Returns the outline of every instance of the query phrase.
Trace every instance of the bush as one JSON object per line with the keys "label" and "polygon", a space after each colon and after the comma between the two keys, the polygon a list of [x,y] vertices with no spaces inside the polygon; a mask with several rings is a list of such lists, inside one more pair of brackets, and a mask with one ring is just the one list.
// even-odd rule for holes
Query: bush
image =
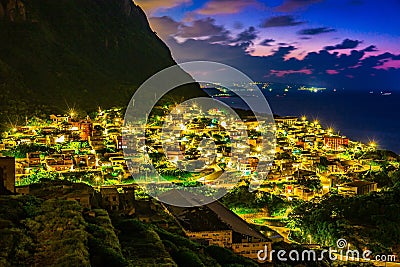
{"label": "bush", "polygon": [[198,256],[190,250],[186,248],[179,250],[176,252],[172,254],[172,256],[174,260],[178,265],[178,266],[199,267],[204,267],[203,263],[202,262]]}
{"label": "bush", "polygon": [[249,259],[244,258],[239,256],[235,254],[231,251],[227,249],[217,246],[210,246],[206,248],[206,253],[213,257],[217,262],[223,266],[258,266],[256,263]]}

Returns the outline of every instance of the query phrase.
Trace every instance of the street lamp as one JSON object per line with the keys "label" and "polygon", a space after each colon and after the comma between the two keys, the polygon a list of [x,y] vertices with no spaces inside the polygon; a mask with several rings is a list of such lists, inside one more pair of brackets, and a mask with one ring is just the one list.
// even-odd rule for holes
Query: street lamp
{"label": "street lamp", "polygon": [[101,180],[99,176],[96,176],[95,180],[98,186],[100,186],[100,180]]}
{"label": "street lamp", "polygon": [[376,142],[375,141],[371,141],[369,144],[369,145],[371,149],[375,149],[377,146]]}

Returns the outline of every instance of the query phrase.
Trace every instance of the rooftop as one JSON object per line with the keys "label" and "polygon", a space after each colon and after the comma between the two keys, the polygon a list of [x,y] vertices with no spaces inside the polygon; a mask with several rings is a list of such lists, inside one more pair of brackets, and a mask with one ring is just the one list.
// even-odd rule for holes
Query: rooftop
{"label": "rooftop", "polygon": [[372,182],[369,182],[358,180],[356,181],[355,181],[348,183],[344,184],[344,186],[353,187],[361,187],[369,185],[372,185],[376,183]]}

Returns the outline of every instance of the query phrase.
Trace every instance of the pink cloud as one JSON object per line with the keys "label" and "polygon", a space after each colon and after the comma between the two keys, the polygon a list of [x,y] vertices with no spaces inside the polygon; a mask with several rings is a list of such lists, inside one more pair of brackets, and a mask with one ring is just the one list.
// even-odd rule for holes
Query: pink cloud
{"label": "pink cloud", "polygon": [[197,11],[198,14],[205,15],[228,14],[235,14],[250,6],[261,6],[261,4],[256,0],[212,0],[208,2],[207,2],[203,7],[198,10]]}
{"label": "pink cloud", "polygon": [[336,70],[329,69],[325,71],[327,72],[326,73],[330,75],[335,75],[340,73]]}
{"label": "pink cloud", "polygon": [[272,70],[271,69],[270,74],[280,78],[290,74],[296,74],[300,73],[310,75],[312,74],[312,71],[308,69],[304,69],[300,70]]}
{"label": "pink cloud", "polygon": [[393,68],[400,69],[400,60],[385,60],[383,64],[380,66],[375,67],[375,69],[381,69],[388,70],[389,68]]}
{"label": "pink cloud", "polygon": [[165,16],[161,17],[150,17],[149,20],[152,29],[156,31],[159,36],[164,39],[167,39],[169,36],[178,34],[179,28],[181,24],[175,21],[172,18]]}
{"label": "pink cloud", "polygon": [[135,0],[135,3],[139,5],[145,12],[150,13],[156,10],[161,9],[167,9],[171,8],[185,4],[189,4],[192,3],[192,0],[167,0],[169,1],[163,0]]}
{"label": "pink cloud", "polygon": [[187,38],[197,37],[208,36],[218,35],[225,31],[224,27],[216,25],[214,19],[208,17],[208,18],[192,21],[192,25],[188,26],[186,25],[182,25],[180,31],[180,37]]}
{"label": "pink cloud", "polygon": [[323,1],[321,0],[286,0],[282,5],[277,8],[278,11],[283,12],[291,12],[300,9],[305,8],[312,4]]}

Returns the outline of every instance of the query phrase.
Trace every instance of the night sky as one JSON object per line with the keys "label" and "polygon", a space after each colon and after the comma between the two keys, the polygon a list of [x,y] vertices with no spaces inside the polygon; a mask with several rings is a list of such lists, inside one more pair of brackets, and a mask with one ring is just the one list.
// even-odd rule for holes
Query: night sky
{"label": "night sky", "polygon": [[398,15],[400,8],[400,0],[369,1],[357,0],[203,0],[138,0],[135,2],[144,9],[149,17],[152,28],[169,46],[176,61],[181,62],[196,60],[206,60],[220,62],[234,66],[248,75],[254,80],[288,83],[297,83],[342,89],[394,91],[400,89],[400,31]]}

